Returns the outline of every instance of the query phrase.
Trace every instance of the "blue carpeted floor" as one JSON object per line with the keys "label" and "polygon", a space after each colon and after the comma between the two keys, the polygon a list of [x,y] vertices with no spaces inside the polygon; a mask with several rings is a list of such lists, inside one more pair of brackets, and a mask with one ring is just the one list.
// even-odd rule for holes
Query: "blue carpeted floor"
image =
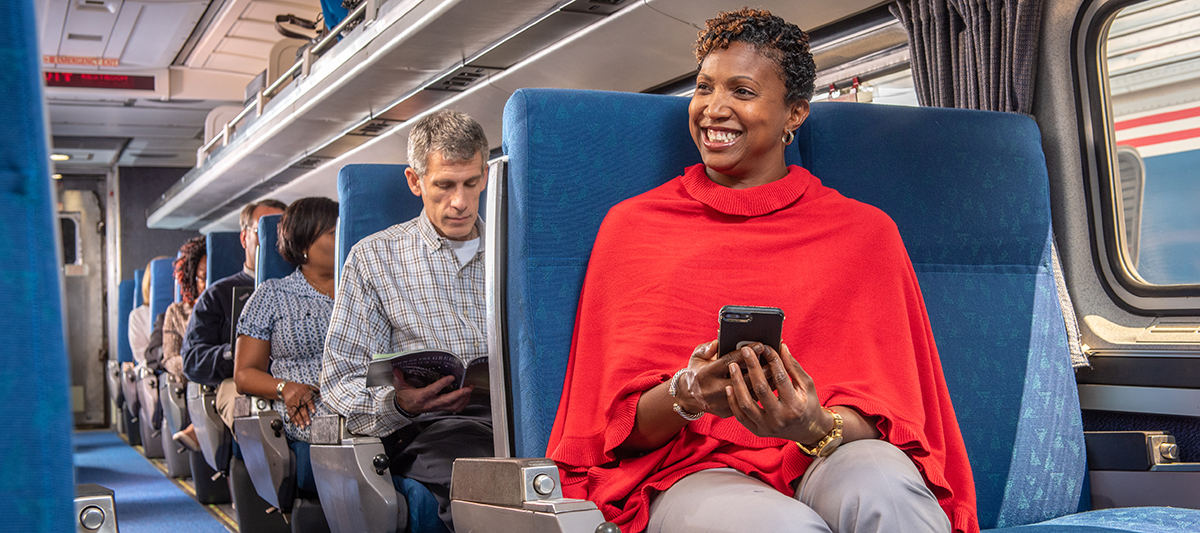
{"label": "blue carpeted floor", "polygon": [[113,490],[119,529],[123,533],[157,533],[167,531],[174,533],[226,533],[226,529],[197,502],[167,478],[146,459],[111,431],[75,432],[73,442],[76,483],[95,483]]}

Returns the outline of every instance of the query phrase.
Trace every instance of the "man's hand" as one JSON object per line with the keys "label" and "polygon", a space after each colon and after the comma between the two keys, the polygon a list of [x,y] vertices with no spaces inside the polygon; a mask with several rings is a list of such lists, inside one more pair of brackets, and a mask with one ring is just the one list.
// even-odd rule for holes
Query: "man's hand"
{"label": "man's hand", "polygon": [[445,376],[437,381],[423,388],[413,387],[407,383],[402,372],[398,369],[393,369],[392,383],[395,389],[395,403],[403,411],[413,415],[417,415],[429,412],[441,411],[458,412],[464,409],[470,401],[473,387],[469,386],[462,387],[458,390],[444,394],[439,393],[453,382],[454,376]]}

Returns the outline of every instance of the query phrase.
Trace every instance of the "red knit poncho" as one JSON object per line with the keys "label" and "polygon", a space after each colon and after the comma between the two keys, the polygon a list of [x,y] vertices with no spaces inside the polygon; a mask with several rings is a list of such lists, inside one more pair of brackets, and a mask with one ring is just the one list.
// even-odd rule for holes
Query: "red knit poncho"
{"label": "red knit poncho", "polygon": [[823,406],[851,406],[867,416],[877,416],[882,437],[912,457],[957,532],[978,532],[972,474],[946,386],[917,280],[894,223],[881,210],[841,196],[802,168],[792,165],[786,178],[761,186],[735,191],[708,180],[703,165],[695,165],[673,181],[611,208],[599,231],[581,294],[573,343],[562,398],[546,454],[560,465],[564,496],[596,501],[604,515],[628,533],[643,531],[648,521],[649,499],[689,473],[728,466],[763,481],[789,496],[810,462],[789,440],[755,437],[734,418],[722,419],[711,414],[691,423],[661,449],[618,461],[613,452],[630,435],[640,394],[668,379],[686,365],[694,347],[717,337],[718,310],[726,304],[780,307],[785,313],[783,340],[814,382]]}

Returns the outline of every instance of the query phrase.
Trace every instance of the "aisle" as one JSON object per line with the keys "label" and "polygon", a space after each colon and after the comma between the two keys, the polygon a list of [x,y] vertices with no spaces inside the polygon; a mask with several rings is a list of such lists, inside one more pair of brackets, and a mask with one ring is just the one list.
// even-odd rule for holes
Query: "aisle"
{"label": "aisle", "polygon": [[174,533],[227,533],[226,529],[196,501],[168,479],[147,460],[114,433],[109,431],[76,431],[73,440],[76,483],[95,483],[114,490],[119,530],[123,533],[157,533],[167,531]]}

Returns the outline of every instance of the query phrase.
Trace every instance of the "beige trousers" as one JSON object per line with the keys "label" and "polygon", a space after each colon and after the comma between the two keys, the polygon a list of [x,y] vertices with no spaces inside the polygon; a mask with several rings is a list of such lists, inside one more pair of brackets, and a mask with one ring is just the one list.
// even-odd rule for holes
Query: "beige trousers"
{"label": "beige trousers", "polygon": [[233,404],[235,399],[239,394],[233,379],[229,378],[222,381],[218,386],[216,390],[215,406],[219,415],[227,427],[232,431],[233,415]]}
{"label": "beige trousers", "polygon": [[701,471],[685,477],[652,501],[647,533],[703,532],[720,533],[750,532],[841,533],[948,533],[951,527],[947,517],[911,460],[895,446],[879,440],[866,440],[844,444],[828,457],[818,459],[810,466],[793,497],[781,493],[765,483],[729,468]]}

